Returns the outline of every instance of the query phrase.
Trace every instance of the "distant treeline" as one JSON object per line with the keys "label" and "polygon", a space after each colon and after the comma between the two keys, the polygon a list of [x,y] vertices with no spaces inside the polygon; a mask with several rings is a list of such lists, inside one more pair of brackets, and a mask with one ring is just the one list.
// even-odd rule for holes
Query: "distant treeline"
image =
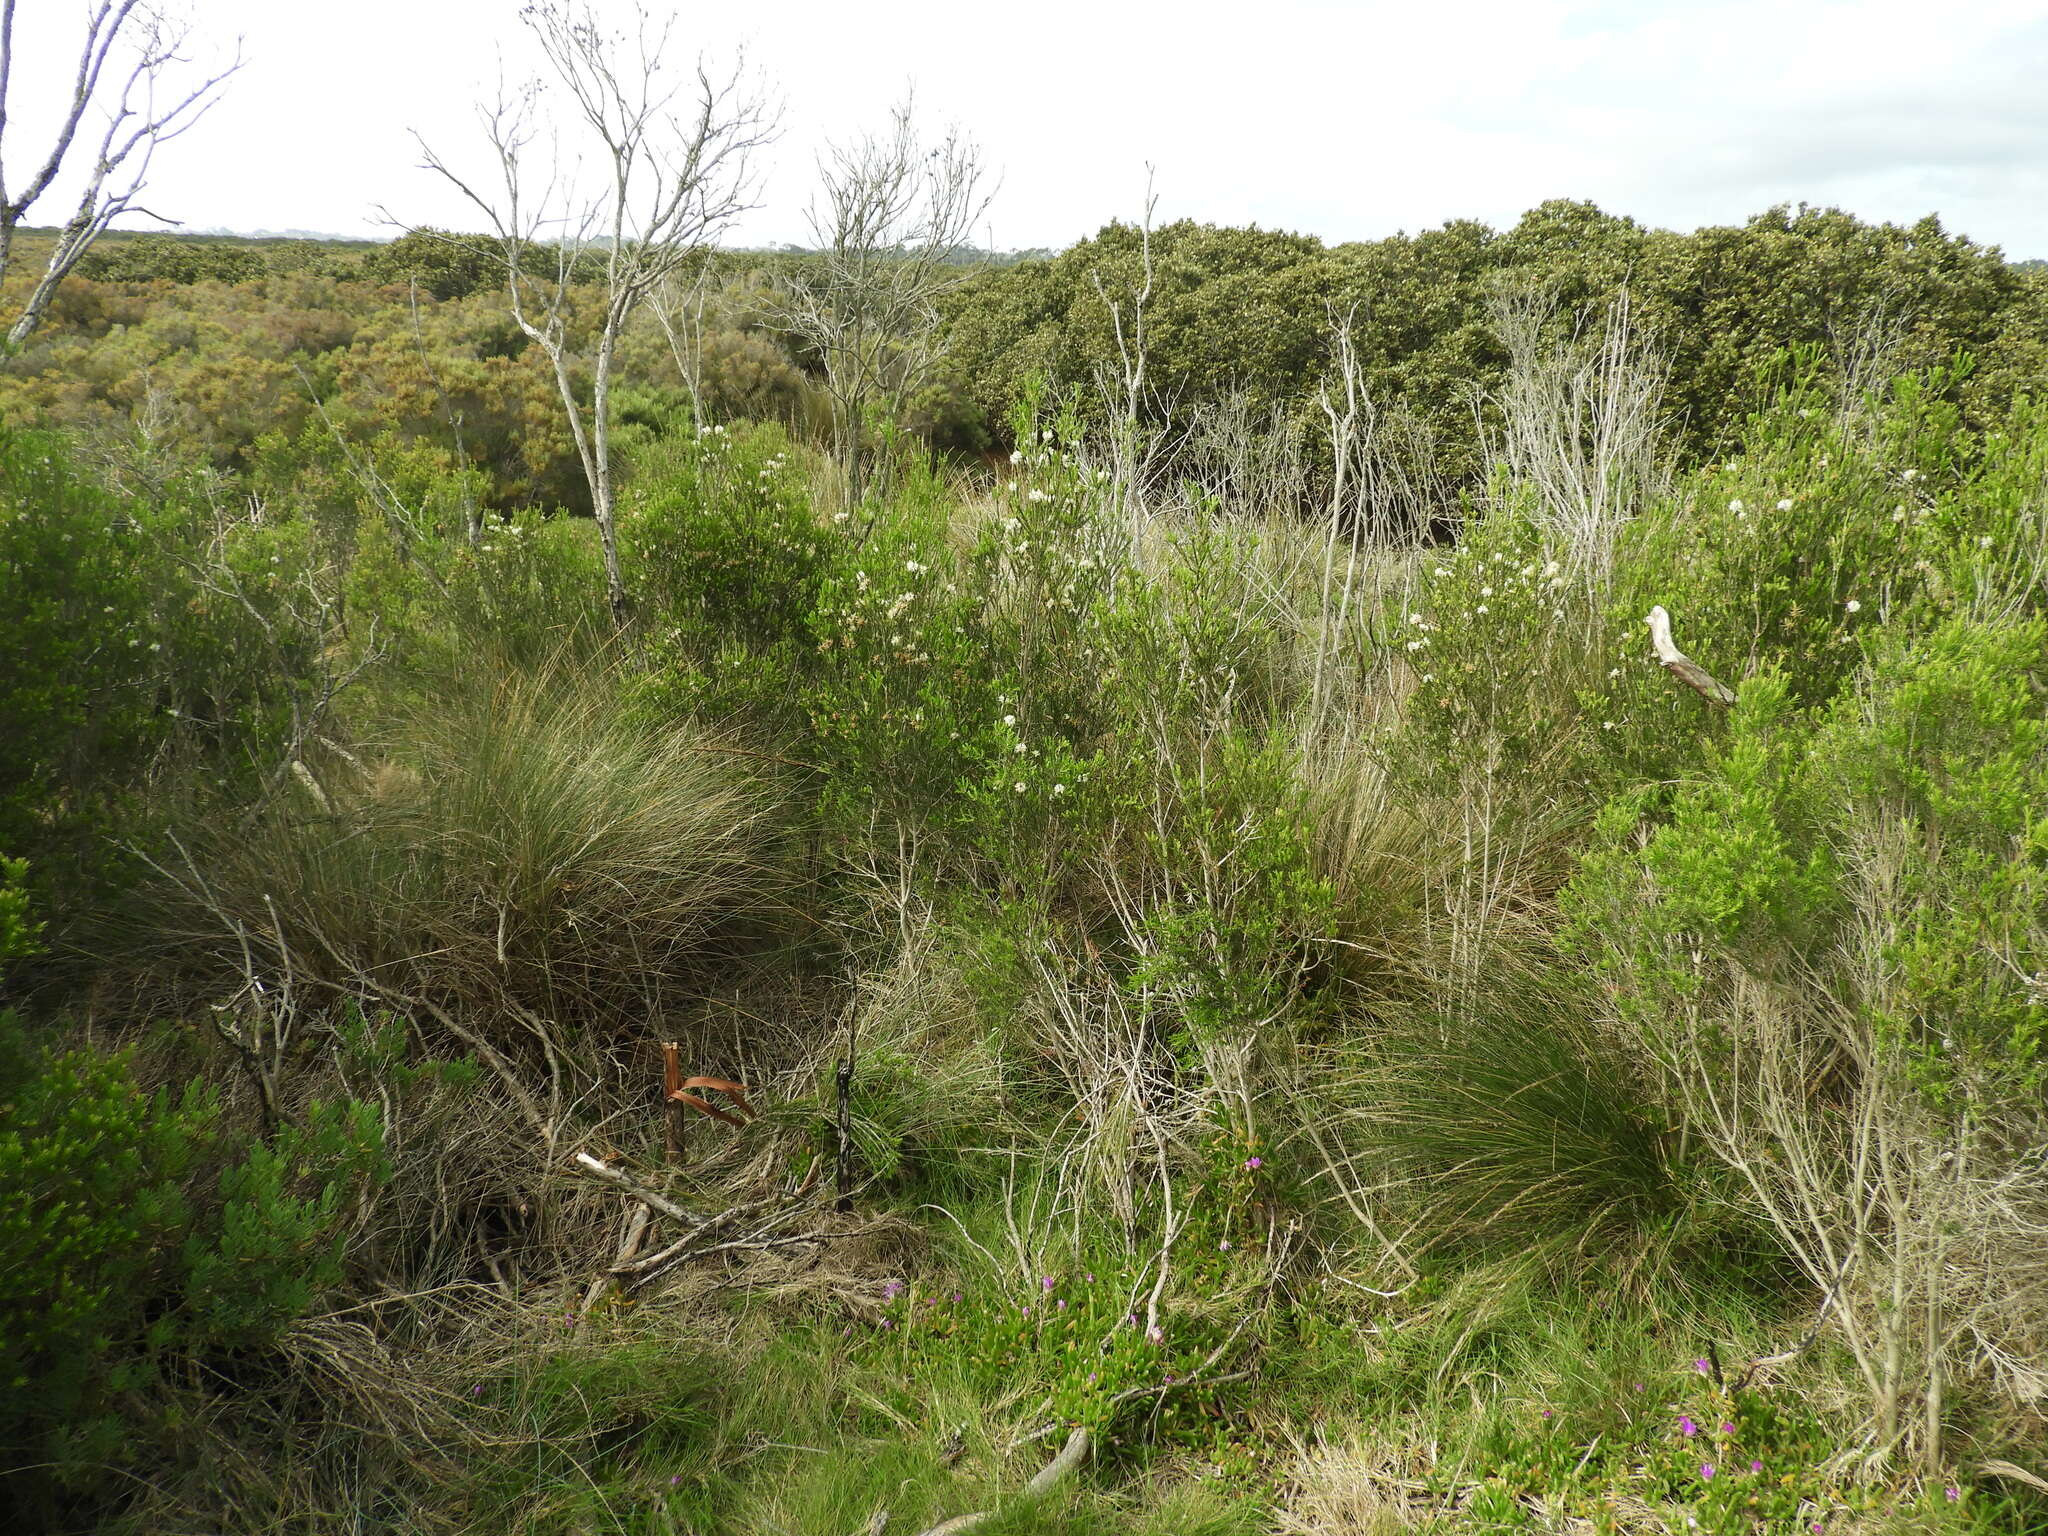
{"label": "distant treeline", "polygon": [[[1508,364],[1494,310],[1505,295],[1547,307],[1549,339],[1562,346],[1597,338],[1625,292],[1632,335],[1668,372],[1664,403],[1683,459],[1706,460],[1734,444],[1776,358],[1816,353],[1850,381],[1942,366],[1967,421],[1983,425],[2048,373],[2048,263],[2011,261],[1928,218],[1909,226],[1867,223],[1839,210],[1775,207],[1735,226],[1660,231],[1580,202],[1552,201],[1502,231],[1472,220],[1376,241],[1329,245],[1310,235],[1179,222],[1150,231],[1146,413],[1155,427],[1228,405],[1313,446],[1336,323],[1346,322],[1383,435],[1439,484],[1455,489],[1481,472],[1490,405]],[[369,427],[440,440],[488,474],[495,504],[576,503],[575,477],[544,377],[497,300],[504,274],[482,237],[417,230],[389,243],[149,235],[105,239],[80,265],[44,334],[0,372],[0,416],[100,427],[122,423],[149,398],[160,437],[185,438],[220,466],[246,465],[262,437],[305,429],[313,390]],[[1061,252],[997,255],[945,298],[946,373],[918,403],[913,424],[943,453],[1007,450],[1007,413],[1030,378],[1075,390],[1086,408],[1118,361],[1114,306],[1130,328],[1143,279],[1145,232],[1117,223]],[[800,430],[818,416],[814,363],[774,326],[774,295],[808,253],[709,251],[704,284],[671,297],[666,328],[646,316],[631,356],[635,383],[674,404],[689,383],[706,415],[778,418]]]}

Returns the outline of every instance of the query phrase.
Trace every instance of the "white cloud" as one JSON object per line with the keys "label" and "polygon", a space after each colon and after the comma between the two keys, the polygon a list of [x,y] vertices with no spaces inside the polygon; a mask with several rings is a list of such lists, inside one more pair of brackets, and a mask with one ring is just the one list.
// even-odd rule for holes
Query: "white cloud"
{"label": "white cloud", "polygon": [[[875,125],[911,79],[928,120],[961,120],[1005,172],[990,231],[1002,246],[1061,245],[1139,207],[1147,160],[1157,164],[1161,215],[1292,227],[1342,241],[1476,216],[1501,225],[1547,197],[1585,197],[1648,222],[1679,227],[1737,220],[1777,201],[1843,205],[1868,218],[1908,220],[1934,210],[1950,226],[2023,255],[2048,255],[2048,19],[2040,0],[1980,0],[1942,9],[1917,0],[1476,0],[1455,4],[1273,0],[1261,5],[1044,1],[1029,8],[788,0],[769,10],[684,11],[684,35],[719,59],[744,41],[787,103],[764,208],[741,231],[754,240],[801,238],[812,158],[825,139]],[[496,78],[500,47],[514,76],[529,69],[512,0],[360,0],[345,9],[301,0],[208,0],[197,20],[212,40],[245,32],[250,63],[213,117],[165,153],[147,203],[194,226],[302,227],[373,233],[379,204],[410,220],[465,223],[459,206],[417,166],[410,126],[453,153],[475,138],[470,105]],[[24,21],[16,93],[46,113],[66,69],[50,64],[66,8],[39,5]],[[18,182],[23,152],[8,146],[9,175]],[[68,211],[55,200],[37,210],[46,222]]]}

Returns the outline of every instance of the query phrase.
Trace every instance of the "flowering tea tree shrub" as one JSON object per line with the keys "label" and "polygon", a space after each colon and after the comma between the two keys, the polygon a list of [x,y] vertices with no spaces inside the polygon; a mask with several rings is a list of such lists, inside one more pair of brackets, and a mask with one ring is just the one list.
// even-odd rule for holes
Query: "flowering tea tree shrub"
{"label": "flowering tea tree shrub", "polygon": [[2048,1079],[2048,719],[2048,626],[2031,619],[1986,625],[1950,620],[1915,640],[1901,637],[1829,708],[1804,714],[1779,676],[1745,684],[1727,736],[1696,781],[1615,800],[1570,897],[1578,938],[1609,988],[1619,1019],[1663,1072],[1670,1093],[1775,1228],[1853,1356],[1870,1402],[1863,1449],[1874,1466],[1909,1446],[1928,1473],[1942,1465],[1945,1426],[1958,1389],[1993,1385],[2020,1399],[2038,1398],[2044,1369],[2042,1299],[2048,1295],[2048,1195],[2038,1175],[2048,1144],[2041,1085]]}

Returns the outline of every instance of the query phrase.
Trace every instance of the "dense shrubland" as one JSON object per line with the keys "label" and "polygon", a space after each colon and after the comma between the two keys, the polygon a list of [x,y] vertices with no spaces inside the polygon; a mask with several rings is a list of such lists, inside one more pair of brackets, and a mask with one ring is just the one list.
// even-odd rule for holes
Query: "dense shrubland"
{"label": "dense shrubland", "polygon": [[[1503,235],[1466,225],[1364,248],[1188,225],[1153,232],[1152,386],[1123,392],[1104,296],[1134,302],[1138,231],[977,277],[952,299],[949,401],[918,400],[874,439],[887,492],[851,500],[806,363],[773,330],[775,263],[723,274],[691,330],[636,330],[617,412],[628,629],[617,631],[551,388],[448,240],[331,253],[110,243],[60,296],[50,328],[2,372],[0,949],[11,1010],[0,1027],[0,1499],[26,1529],[916,1532],[979,1509],[989,1531],[2033,1532],[2048,1521],[2048,1118],[2042,1096],[2048,997],[2048,424],[2031,395],[2044,328],[2039,280],[1960,240],[1806,213],[1678,238],[1555,204]],[[1657,605],[1728,709],[1657,664],[1643,623]],[[665,1042],[700,1106],[662,1107]]]}

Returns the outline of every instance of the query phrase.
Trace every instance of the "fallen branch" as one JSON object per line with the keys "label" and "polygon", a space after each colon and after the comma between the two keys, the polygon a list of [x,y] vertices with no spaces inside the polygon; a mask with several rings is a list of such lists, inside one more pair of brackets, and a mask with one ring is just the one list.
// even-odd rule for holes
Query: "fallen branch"
{"label": "fallen branch", "polygon": [[[1074,1472],[1086,1458],[1091,1448],[1091,1437],[1087,1427],[1077,1426],[1071,1432],[1060,1452],[1025,1485],[1020,1497],[1028,1500],[1043,1497]],[[994,1519],[997,1512],[993,1510],[971,1512],[953,1517],[922,1532],[919,1536],[962,1536]]]}
{"label": "fallen branch", "polygon": [[586,1153],[578,1151],[573,1160],[587,1172],[617,1186],[658,1213],[695,1227],[703,1224],[704,1220],[659,1194],[644,1187],[619,1170]]}
{"label": "fallen branch", "polygon": [[[650,1208],[644,1204],[635,1207],[614,1265],[630,1261],[637,1253],[651,1220]],[[607,1288],[614,1283],[614,1275],[608,1271],[595,1277],[587,1289],[582,1306],[582,1314],[587,1316],[599,1302]]]}
{"label": "fallen branch", "polygon": [[1711,703],[1724,707],[1732,706],[1736,701],[1735,693],[1680,651],[1673,640],[1670,615],[1659,605],[1652,608],[1646,619],[1651,632],[1653,648],[1660,663],[1676,677]]}

